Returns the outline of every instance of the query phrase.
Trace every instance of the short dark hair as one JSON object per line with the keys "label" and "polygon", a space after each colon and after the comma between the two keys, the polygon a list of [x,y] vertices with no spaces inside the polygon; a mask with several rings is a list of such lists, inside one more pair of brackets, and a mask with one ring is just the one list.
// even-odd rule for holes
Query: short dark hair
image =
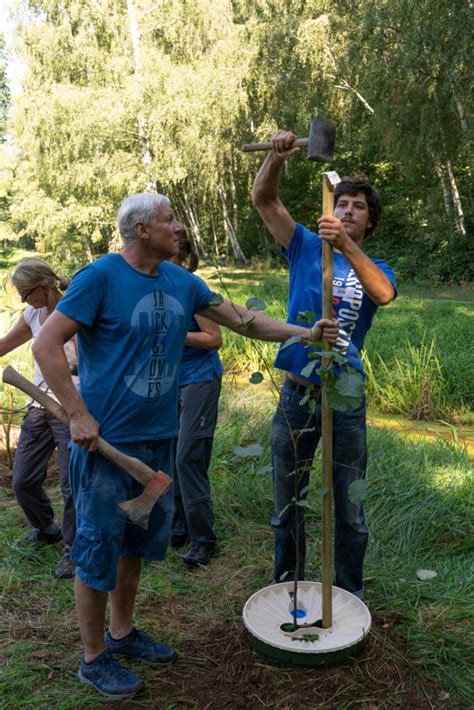
{"label": "short dark hair", "polygon": [[345,194],[354,196],[361,192],[365,195],[369,210],[369,219],[371,226],[366,229],[366,234],[370,234],[377,226],[380,220],[382,210],[382,206],[378,191],[371,185],[363,174],[359,174],[354,176],[346,176],[342,177],[341,182],[336,185],[334,196],[335,207],[340,197]]}

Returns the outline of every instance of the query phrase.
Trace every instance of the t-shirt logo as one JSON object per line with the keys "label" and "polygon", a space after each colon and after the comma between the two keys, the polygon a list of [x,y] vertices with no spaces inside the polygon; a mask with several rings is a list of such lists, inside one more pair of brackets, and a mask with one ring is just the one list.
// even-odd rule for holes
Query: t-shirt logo
{"label": "t-shirt logo", "polygon": [[131,316],[131,328],[139,333],[141,338],[146,335],[140,357],[130,364],[129,371],[124,378],[127,387],[136,394],[149,400],[156,400],[169,391],[176,381],[179,367],[180,355],[177,351],[176,335],[183,330],[184,310],[181,304],[173,297],[161,291],[153,291],[138,302]]}
{"label": "t-shirt logo", "polygon": [[334,314],[340,322],[340,329],[338,338],[335,345],[338,350],[347,351],[351,340],[351,335],[356,327],[359,318],[363,297],[363,290],[359,280],[353,269],[350,269],[345,279],[341,279],[335,278],[333,282],[333,294]]}

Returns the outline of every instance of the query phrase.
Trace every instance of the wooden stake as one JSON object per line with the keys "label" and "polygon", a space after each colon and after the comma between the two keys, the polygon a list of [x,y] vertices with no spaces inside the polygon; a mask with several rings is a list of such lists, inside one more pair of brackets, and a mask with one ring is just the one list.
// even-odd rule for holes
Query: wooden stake
{"label": "wooden stake", "polygon": [[[328,403],[326,387],[322,386],[322,435],[321,439],[322,453],[322,484],[324,492],[322,499],[322,622],[323,628],[330,628],[332,624],[332,579],[333,575],[332,526],[332,485],[333,481],[332,460],[332,411]],[[333,280],[333,246],[323,239],[322,249],[323,266],[322,301],[322,317],[332,319]],[[332,215],[334,210],[334,188],[327,176],[323,173],[323,215]],[[324,342],[324,352],[331,352],[331,344]],[[324,358],[321,368],[325,369],[329,367],[328,359]]]}

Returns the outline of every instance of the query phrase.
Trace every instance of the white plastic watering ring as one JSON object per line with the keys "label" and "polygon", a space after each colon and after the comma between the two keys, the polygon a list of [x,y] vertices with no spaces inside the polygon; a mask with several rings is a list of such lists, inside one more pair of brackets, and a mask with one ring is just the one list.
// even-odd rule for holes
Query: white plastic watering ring
{"label": "white plastic watering ring", "polygon": [[285,582],[272,585],[258,591],[247,600],[243,610],[243,621],[250,635],[251,643],[255,651],[261,655],[286,665],[296,665],[309,666],[341,662],[356,653],[369,632],[371,625],[371,616],[367,607],[357,596],[337,587],[332,587],[333,624],[329,630],[313,625],[322,618],[322,583],[301,580],[298,584],[297,605],[297,622],[299,627],[296,631],[290,630],[293,624],[293,582]]}

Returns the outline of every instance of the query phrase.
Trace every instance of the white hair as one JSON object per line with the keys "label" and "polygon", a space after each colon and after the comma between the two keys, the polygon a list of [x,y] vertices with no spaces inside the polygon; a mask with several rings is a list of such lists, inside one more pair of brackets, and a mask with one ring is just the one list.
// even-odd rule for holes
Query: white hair
{"label": "white hair", "polygon": [[137,193],[124,198],[119,207],[117,214],[117,220],[122,240],[125,247],[131,244],[136,240],[135,226],[138,222],[142,222],[146,225],[152,224],[156,219],[158,209],[163,206],[170,206],[170,201],[166,196],[154,193]]}

